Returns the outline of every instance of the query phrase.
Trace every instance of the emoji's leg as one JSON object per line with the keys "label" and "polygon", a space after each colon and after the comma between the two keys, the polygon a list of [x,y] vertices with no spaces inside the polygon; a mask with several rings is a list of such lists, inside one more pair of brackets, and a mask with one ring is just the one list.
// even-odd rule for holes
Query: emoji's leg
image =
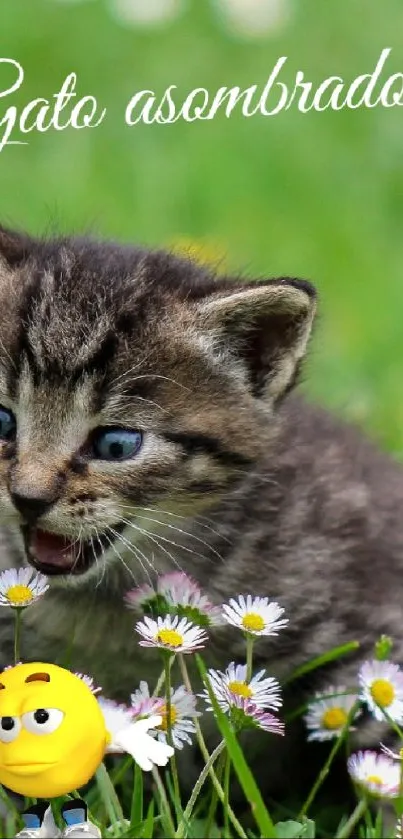
{"label": "emoji's leg", "polygon": [[36,805],[34,805],[24,812],[21,816],[25,826],[16,836],[19,839],[52,839],[52,837],[60,837],[61,834],[54,821],[51,809],[47,802],[41,802]]}
{"label": "emoji's leg", "polygon": [[61,807],[61,813],[66,825],[62,835],[71,839],[79,839],[82,837],[86,839],[99,839],[101,836],[99,829],[91,822],[87,818],[88,812],[86,803],[80,799],[75,799],[67,802]]}

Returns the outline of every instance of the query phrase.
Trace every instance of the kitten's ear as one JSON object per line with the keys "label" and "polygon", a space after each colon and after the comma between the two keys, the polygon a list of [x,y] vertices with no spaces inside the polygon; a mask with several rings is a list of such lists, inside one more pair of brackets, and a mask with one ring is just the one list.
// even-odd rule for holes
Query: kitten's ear
{"label": "kitten's ear", "polygon": [[17,232],[12,231],[6,228],[0,226],[0,259],[9,266],[14,267],[26,259],[30,252],[31,248],[31,240],[27,235]]}
{"label": "kitten's ear", "polygon": [[254,396],[276,400],[286,392],[294,383],[301,361],[305,354],[316,309],[316,293],[314,287],[306,281],[288,278],[235,286],[233,290],[228,286],[198,303],[198,307],[204,327],[214,332],[221,344],[226,339],[227,348],[233,356],[243,360],[249,375]]}

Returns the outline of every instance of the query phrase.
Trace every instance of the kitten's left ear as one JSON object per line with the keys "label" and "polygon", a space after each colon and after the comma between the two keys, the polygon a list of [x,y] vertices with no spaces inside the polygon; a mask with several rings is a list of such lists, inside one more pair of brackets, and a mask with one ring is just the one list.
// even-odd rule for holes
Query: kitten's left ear
{"label": "kitten's left ear", "polygon": [[26,235],[0,226],[0,257],[9,267],[15,267],[26,259],[30,252],[32,247],[31,239]]}
{"label": "kitten's left ear", "polygon": [[316,291],[310,283],[292,278],[279,279],[233,286],[227,284],[196,305],[204,328],[216,335],[221,345],[225,343],[231,354],[242,361],[247,370],[254,395],[274,401],[290,389],[295,380],[300,363],[305,354],[316,309]]}

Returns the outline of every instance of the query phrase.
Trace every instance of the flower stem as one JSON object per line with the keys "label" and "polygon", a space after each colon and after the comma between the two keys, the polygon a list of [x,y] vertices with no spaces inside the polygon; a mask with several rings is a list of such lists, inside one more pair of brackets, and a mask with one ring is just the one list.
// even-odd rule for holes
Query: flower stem
{"label": "flower stem", "polygon": [[222,741],[216,748],[211,755],[205,765],[197,780],[188,803],[186,806],[182,819],[175,834],[175,839],[182,839],[202,787],[209,773],[211,768],[219,756],[223,751],[225,747],[225,741]]}
{"label": "flower stem", "polygon": [[224,790],[225,798],[223,807],[224,815],[224,839],[231,839],[231,835],[229,827],[229,820],[228,816],[229,800],[230,780],[231,764],[231,759],[229,754],[227,752],[224,774]]}
{"label": "flower stem", "polygon": [[367,808],[368,804],[367,799],[361,799],[357,804],[353,812],[343,826],[336,835],[336,839],[348,839],[357,824],[363,815]]}
{"label": "flower stem", "polygon": [[246,681],[249,683],[252,677],[253,648],[254,644],[254,638],[251,634],[247,633],[246,636],[246,666],[247,664]]}
{"label": "flower stem", "polygon": [[152,771],[153,777],[157,787],[161,802],[161,808],[163,809],[165,817],[168,823],[169,827],[169,835],[173,837],[175,834],[175,829],[168,800],[166,793],[165,788],[158,771],[157,767],[153,765]]}
{"label": "flower stem", "polygon": [[297,818],[298,821],[302,819],[307,813],[317,793],[329,772],[331,765],[339,750],[344,742],[351,724],[361,704],[359,699],[351,708],[344,726],[335,742],[323,767],[319,774]]}
{"label": "flower stem", "polygon": [[[164,657],[165,681],[166,711],[167,735],[168,744],[173,748],[172,725],[171,694],[171,662],[172,656],[165,654]],[[179,782],[176,760],[175,753],[174,753],[171,759],[170,764],[172,771],[174,790],[177,810],[181,810],[181,802]]]}
{"label": "flower stem", "polygon": [[22,608],[14,608],[15,615],[15,619],[14,642],[14,665],[18,664],[20,660],[20,638],[21,632],[22,612]]}
{"label": "flower stem", "polygon": [[[214,821],[218,803],[218,796],[217,791],[213,786],[209,809],[205,824],[205,839],[210,839],[210,835]],[[225,752],[222,752],[217,764],[216,775],[218,782],[221,783],[225,764]]]}
{"label": "flower stem", "polygon": [[[195,716],[194,721],[198,744],[206,765],[208,764],[211,757],[207,748],[198,718]],[[224,804],[225,800],[225,794],[222,786],[218,779],[213,767],[214,766],[210,766],[208,771],[215,791],[221,803]],[[232,824],[238,836],[242,839],[247,839],[247,835],[242,826],[236,817],[231,807],[228,804],[228,817]],[[179,662],[184,684],[188,691],[193,692],[185,660],[183,655],[179,655]]]}

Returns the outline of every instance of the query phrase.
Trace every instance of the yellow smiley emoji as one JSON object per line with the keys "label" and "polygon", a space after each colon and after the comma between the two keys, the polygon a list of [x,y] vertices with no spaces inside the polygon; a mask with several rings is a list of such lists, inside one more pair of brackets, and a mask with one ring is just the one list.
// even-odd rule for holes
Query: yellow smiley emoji
{"label": "yellow smiley emoji", "polygon": [[66,794],[88,782],[102,761],[110,739],[102,712],[96,699],[86,684],[76,675],[55,665],[39,663],[18,665],[0,673],[0,783],[17,793],[31,797],[50,798]]}

